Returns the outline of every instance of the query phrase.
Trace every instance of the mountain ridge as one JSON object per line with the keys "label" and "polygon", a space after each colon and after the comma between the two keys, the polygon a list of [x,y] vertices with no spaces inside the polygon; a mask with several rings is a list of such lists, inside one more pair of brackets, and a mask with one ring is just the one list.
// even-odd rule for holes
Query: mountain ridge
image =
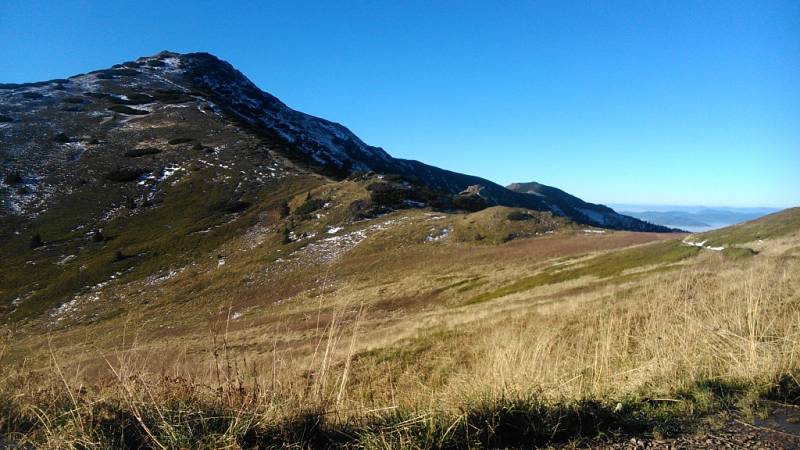
{"label": "mountain ridge", "polygon": [[[573,207],[565,207],[563,200],[551,201],[546,197],[509,190],[483,178],[454,172],[428,165],[418,161],[394,158],[381,148],[368,145],[341,124],[293,110],[275,97],[259,88],[243,74],[228,63],[208,53],[191,53],[185,54],[163,51],[158,54],[69,78],[33,83],[0,86],[5,91],[32,88],[41,89],[49,85],[59,89],[76,80],[91,89],[92,84],[85,79],[94,75],[97,79],[123,82],[135,78],[148,77],[178,89],[178,96],[205,99],[227,119],[236,122],[254,135],[267,140],[280,155],[314,172],[341,179],[359,172],[373,172],[399,175],[435,190],[457,197],[473,186],[480,186],[479,193],[474,189],[467,202],[475,208],[497,205],[527,208],[542,211],[551,211],[577,222],[601,227],[642,231],[669,231],[669,229],[633,219],[614,216],[616,221],[602,216],[612,214],[608,210],[581,201],[577,204],[584,208],[583,212]],[[125,95],[111,100],[121,104],[111,111],[130,116],[148,113],[135,107],[150,99],[132,100]]]}
{"label": "mountain ridge", "polygon": [[[83,291],[120,278],[131,280],[193,264],[250,235],[256,246],[266,241],[270,248],[295,252],[297,246],[309,245],[328,233],[397,211],[427,208],[433,211],[460,214],[492,208],[526,208],[536,215],[503,209],[485,214],[474,224],[464,221],[453,233],[466,242],[501,242],[581,225],[639,231],[671,231],[633,219],[607,220],[618,217],[613,211],[579,202],[575,209],[566,201],[510,190],[487,180],[408,160],[395,159],[378,147],[369,146],[342,125],[292,110],[277,98],[260,90],[229,64],[207,54],[162,53],[68,78],[26,84],[0,85],[0,274],[0,313],[7,317],[29,317],[45,312]],[[608,213],[599,220],[591,218],[598,211]],[[444,235],[439,229],[431,239]]]}

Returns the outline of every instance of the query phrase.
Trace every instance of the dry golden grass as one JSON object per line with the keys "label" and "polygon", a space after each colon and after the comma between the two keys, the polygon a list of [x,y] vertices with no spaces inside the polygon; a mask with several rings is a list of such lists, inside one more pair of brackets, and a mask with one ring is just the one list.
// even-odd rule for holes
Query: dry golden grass
{"label": "dry golden grass", "polygon": [[[19,440],[30,439],[42,448],[197,447],[345,446],[375,448],[467,448],[519,443],[491,423],[497,419],[529,428],[516,433],[532,443],[561,442],[606,431],[640,427],[651,431],[667,415],[675,423],[737,404],[740,408],[773,391],[776,382],[798,374],[800,349],[800,260],[792,254],[800,238],[795,235],[758,243],[759,255],[741,261],[708,251],[664,265],[643,258],[643,267],[608,269],[621,252],[646,256],[649,246],[618,250],[612,248],[664,237],[611,232],[604,236],[566,235],[523,240],[497,247],[456,244],[444,246],[408,245],[388,252],[376,244],[376,253],[357,252],[333,264],[279,274],[276,286],[307,283],[288,296],[257,285],[240,288],[236,281],[252,272],[258,253],[230,257],[223,274],[201,279],[206,268],[188,269],[159,289],[159,297],[138,311],[88,325],[75,325],[43,336],[33,327],[8,330],[0,356],[0,430]],[[529,286],[476,304],[463,301],[549,269],[556,263],[581,275]],[[174,300],[202,284],[192,302]],[[574,426],[590,417],[598,423],[590,430]],[[132,297],[139,286],[120,293]],[[473,432],[474,439],[457,434]]]}

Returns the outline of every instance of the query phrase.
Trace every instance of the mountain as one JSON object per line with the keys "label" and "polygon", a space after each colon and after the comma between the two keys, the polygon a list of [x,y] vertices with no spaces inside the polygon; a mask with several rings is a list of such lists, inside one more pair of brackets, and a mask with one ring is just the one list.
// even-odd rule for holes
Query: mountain
{"label": "mountain", "polygon": [[578,222],[605,227],[651,231],[667,230],[632,219],[609,220],[571,208],[552,208],[559,203],[537,195],[522,195],[484,179],[452,172],[418,162],[393,158],[381,148],[367,145],[342,125],[295,111],[270,94],[262,91],[229,64],[205,53],[179,54],[164,52],[157,55],[67,79],[36,83],[1,86],[3,163],[3,215],[35,215],[48,203],[87,180],[79,174],[106,172],[106,178],[138,179],[149,172],[156,183],[165,173],[141,163],[158,154],[159,163],[175,164],[200,159],[197,153],[165,151],[189,146],[195,152],[228,153],[236,159],[248,159],[252,170],[243,170],[245,178],[258,178],[256,167],[292,168],[342,178],[361,171],[400,175],[408,182],[433,191],[436,195],[413,194],[415,201],[427,200],[439,207],[477,209],[492,205],[519,206],[537,210],[550,210]]}
{"label": "mountain", "polygon": [[797,403],[800,288],[800,208],[705,234],[645,233],[590,228],[660,229],[549,187],[530,182],[505,188],[481,179],[399,159],[361,141],[340,125],[294,111],[254,86],[230,66],[210,56],[164,53],[84,75],[41,83],[0,86],[0,150],[2,157],[0,236],[0,448],[215,448],[409,448],[524,448],[581,444],[619,447],[652,445],[739,447],[758,438],[748,435],[734,441],[672,434],[746,415],[730,405],[759,406],[761,398]]}
{"label": "mountain", "polygon": [[633,212],[623,211],[623,213],[655,224],[659,224],[667,226],[702,228],[711,228],[711,225],[701,220],[696,214],[678,211],[651,211]]}
{"label": "mountain", "polygon": [[694,231],[703,231],[727,226],[755,219],[777,211],[771,208],[722,208],[689,207],[685,208],[671,208],[667,210],[644,210],[638,211],[622,210],[621,213],[652,223],[670,227],[676,227],[688,229]]}
{"label": "mountain", "polygon": [[[552,229],[569,221],[613,229],[662,232],[670,229],[619,215],[604,206],[591,205],[551,187],[538,193],[510,190],[482,178],[453,172],[413,161],[394,158],[380,148],[367,145],[344,126],[291,109],[274,96],[262,91],[231,65],[207,53],[182,54],[163,52],[101,70],[46,82],[0,85],[0,308],[23,316],[41,312],[78,292],[120,277],[137,277],[189,263],[247,235],[261,241],[309,243],[323,232],[393,211],[426,207],[439,211],[467,212],[502,206],[533,210],[496,239],[501,241]],[[469,235],[477,240],[496,234],[489,224]],[[486,216],[504,221],[510,212]]]}
{"label": "mountain", "polygon": [[606,206],[586,202],[559,189],[534,182],[526,183],[512,183],[506,188],[512,191],[539,198],[549,210],[556,212],[556,214],[568,217],[580,223],[587,223],[602,227],[614,229],[650,231],[655,229],[663,232],[667,228],[651,224],[635,218],[621,214]]}

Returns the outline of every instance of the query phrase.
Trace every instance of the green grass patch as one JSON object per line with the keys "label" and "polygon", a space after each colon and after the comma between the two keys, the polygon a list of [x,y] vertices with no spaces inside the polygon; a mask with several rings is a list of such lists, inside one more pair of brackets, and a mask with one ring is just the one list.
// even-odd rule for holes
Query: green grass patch
{"label": "green grass patch", "polygon": [[725,228],[700,234],[697,240],[707,240],[709,245],[723,245],[727,246],[746,243],[762,239],[769,239],[787,235],[800,230],[800,208],[790,208],[761,218],[756,220]]}
{"label": "green grass patch", "polygon": [[519,280],[503,287],[478,295],[468,300],[466,304],[480,303],[516,293],[530,290],[537,287],[576,279],[586,276],[591,276],[603,279],[621,275],[624,271],[658,264],[665,265],[673,264],[697,254],[699,250],[697,247],[686,246],[676,241],[665,241],[603,254],[584,262],[565,267],[561,266],[553,266],[546,268],[539,273]]}
{"label": "green grass patch", "polygon": [[745,260],[753,257],[759,253],[752,249],[745,247],[729,247],[722,250],[722,253],[728,258],[734,260]]}
{"label": "green grass patch", "polygon": [[[158,195],[154,206],[143,208],[135,214],[125,214],[102,224],[105,241],[95,242],[86,234],[92,227],[75,228],[78,223],[62,219],[67,216],[79,221],[97,214],[97,199],[115,195],[113,189],[95,185],[84,186],[87,195],[72,195],[64,203],[57,203],[32,223],[31,228],[40,234],[45,245],[34,250],[29,247],[33,230],[15,235],[9,232],[10,239],[0,243],[0,251],[9,257],[0,260],[0,312],[6,313],[8,319],[17,320],[37,315],[59,304],[118,273],[117,279],[126,282],[142,278],[158,270],[181,266],[212,251],[258,221],[260,212],[274,208],[304,188],[305,179],[283,180],[280,187],[264,186],[242,198],[233,192],[235,185],[211,182],[207,173],[200,171]],[[69,254],[75,258],[63,265],[55,264]],[[10,304],[17,298],[23,299],[14,306]],[[116,258],[118,250],[127,258]]]}

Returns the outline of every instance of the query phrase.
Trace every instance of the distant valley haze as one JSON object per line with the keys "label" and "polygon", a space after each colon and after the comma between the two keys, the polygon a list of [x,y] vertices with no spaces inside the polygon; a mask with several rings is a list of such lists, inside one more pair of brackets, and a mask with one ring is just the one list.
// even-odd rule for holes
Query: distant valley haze
{"label": "distant valley haze", "polygon": [[736,207],[700,206],[615,204],[608,205],[622,214],[628,215],[651,223],[693,232],[702,232],[720,228],[755,219],[779,211],[779,208],[755,207]]}

